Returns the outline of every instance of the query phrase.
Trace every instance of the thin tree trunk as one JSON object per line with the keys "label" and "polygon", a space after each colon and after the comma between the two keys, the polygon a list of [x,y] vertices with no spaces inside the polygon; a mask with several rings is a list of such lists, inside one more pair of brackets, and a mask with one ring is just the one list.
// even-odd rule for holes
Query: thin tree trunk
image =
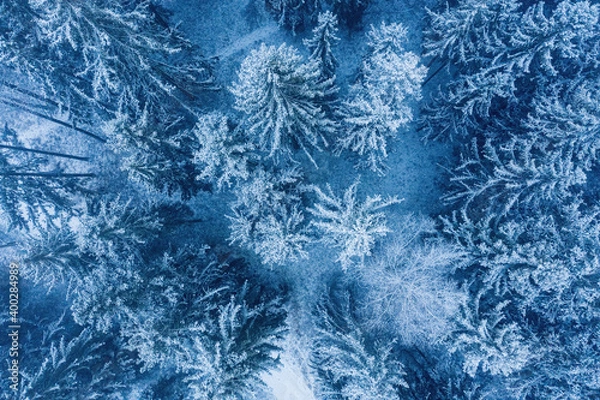
{"label": "thin tree trunk", "polygon": [[[427,67],[428,68],[430,68],[433,63],[440,57],[437,55],[435,56],[428,62]],[[423,54],[422,52],[421,55]]]}
{"label": "thin tree trunk", "polygon": [[0,176],[33,177],[59,178],[91,178],[96,177],[96,173],[65,173],[43,172],[0,172]]}
{"label": "thin tree trunk", "polygon": [[21,88],[16,85],[3,80],[0,83],[0,84],[5,86],[18,92],[28,96],[47,103],[52,105],[59,108],[60,104],[59,103],[53,100],[26,89]]}
{"label": "thin tree trunk", "polygon": [[193,94],[184,88],[174,79],[165,72],[161,70],[161,69],[157,67],[153,67],[154,70],[159,72],[165,80],[166,80],[174,86],[181,92],[190,100],[196,100],[197,97]]}
{"label": "thin tree trunk", "polygon": [[422,84],[422,86],[424,86],[434,77],[446,66],[446,63],[442,63],[439,68],[428,77],[425,80]]}
{"label": "thin tree trunk", "polygon": [[166,226],[177,226],[187,224],[193,224],[205,222],[203,219],[193,219],[189,220],[179,220],[167,221],[163,224]]}
{"label": "thin tree trunk", "polygon": [[0,148],[8,149],[18,151],[54,156],[64,158],[72,159],[82,161],[89,161],[89,157],[84,157],[65,154],[41,150],[27,148],[19,146],[15,146],[7,145],[0,144]]}
{"label": "thin tree trunk", "polygon": [[31,114],[69,128],[84,134],[102,143],[106,143],[108,139],[106,139],[74,125],[43,114],[36,111],[32,110],[21,104],[15,102],[4,100],[0,100],[0,102],[7,105],[18,109]]}

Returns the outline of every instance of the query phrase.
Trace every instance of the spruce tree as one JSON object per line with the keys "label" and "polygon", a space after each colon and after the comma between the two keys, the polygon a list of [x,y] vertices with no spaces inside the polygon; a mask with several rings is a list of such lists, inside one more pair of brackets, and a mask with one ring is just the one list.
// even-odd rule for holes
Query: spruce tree
{"label": "spruce tree", "polygon": [[278,48],[262,44],[258,49],[252,50],[249,56],[244,60],[238,73],[238,82],[234,83],[231,90],[235,97],[235,108],[245,114],[248,133],[251,141],[256,143],[259,149],[267,153],[268,157],[279,157],[283,154],[290,154],[293,148],[301,148],[314,164],[308,148],[320,149],[328,144],[327,135],[334,131],[334,123],[325,114],[320,102],[330,94],[331,80],[321,81],[318,65],[312,62],[305,62],[293,47],[282,45]]}
{"label": "spruce tree", "polygon": [[318,64],[322,73],[323,79],[327,79],[334,78],[338,63],[332,49],[340,40],[337,34],[338,30],[337,26],[338,24],[337,17],[332,13],[328,11],[319,14],[317,25],[313,30],[312,37],[305,39],[303,43],[310,52],[310,59]]}

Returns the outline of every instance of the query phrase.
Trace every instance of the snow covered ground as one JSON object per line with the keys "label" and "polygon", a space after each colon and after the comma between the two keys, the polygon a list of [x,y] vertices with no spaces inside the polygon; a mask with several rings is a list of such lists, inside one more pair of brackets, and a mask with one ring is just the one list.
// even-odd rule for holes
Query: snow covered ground
{"label": "snow covered ground", "polygon": [[299,368],[291,358],[289,354],[282,354],[282,367],[278,370],[272,372],[264,376],[263,379],[272,390],[273,395],[276,400],[317,400],[308,386]]}

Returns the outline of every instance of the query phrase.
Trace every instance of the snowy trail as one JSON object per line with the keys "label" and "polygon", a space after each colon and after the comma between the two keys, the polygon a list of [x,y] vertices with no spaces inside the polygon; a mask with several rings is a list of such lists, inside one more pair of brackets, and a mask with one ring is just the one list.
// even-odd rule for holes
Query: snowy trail
{"label": "snowy trail", "polygon": [[284,353],[282,356],[282,368],[263,375],[263,380],[272,390],[273,395],[276,400],[316,400],[300,371],[298,366],[294,363],[292,354]]}
{"label": "snowy trail", "polygon": [[274,24],[271,24],[258,29],[257,29],[246,35],[238,39],[230,45],[224,48],[219,52],[213,56],[220,59],[224,59],[229,57],[247,48],[253,44],[258,41],[265,40],[278,31],[278,26]]}

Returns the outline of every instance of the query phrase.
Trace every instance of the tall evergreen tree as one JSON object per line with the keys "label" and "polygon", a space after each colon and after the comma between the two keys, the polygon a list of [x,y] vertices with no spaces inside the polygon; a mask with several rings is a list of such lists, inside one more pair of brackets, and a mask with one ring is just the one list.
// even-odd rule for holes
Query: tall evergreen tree
{"label": "tall evergreen tree", "polygon": [[296,49],[286,45],[278,47],[262,45],[258,49],[253,50],[243,62],[238,75],[238,80],[231,89],[235,97],[235,108],[247,116],[248,131],[252,141],[257,143],[258,148],[268,153],[269,157],[281,156],[281,154],[290,153],[292,148],[302,148],[308,157],[314,162],[309,152],[310,147],[320,149],[322,145],[327,146],[328,142],[326,136],[334,131],[334,123],[326,116],[319,102],[330,94],[331,80],[322,81],[317,63],[303,61]]}
{"label": "tall evergreen tree", "polygon": [[372,27],[369,33],[370,53],[363,66],[360,81],[351,88],[350,99],[344,102],[340,111],[345,129],[336,142],[336,149],[339,154],[344,150],[350,150],[357,153],[359,157],[367,157],[360,160],[358,165],[367,167],[383,175],[385,167],[384,161],[387,156],[387,142],[389,137],[395,137],[399,129],[412,121],[413,111],[410,102],[421,98],[421,88],[427,69],[419,65],[420,59],[414,53],[403,50],[406,39],[406,29],[401,25],[396,23],[388,25],[383,23],[379,28]]}
{"label": "tall evergreen tree", "polygon": [[366,256],[371,256],[376,240],[391,232],[387,226],[385,215],[381,210],[391,205],[401,203],[399,199],[395,197],[384,199],[380,196],[368,196],[364,202],[359,202],[356,197],[359,181],[355,181],[344,193],[342,197],[336,196],[328,185],[326,192],[317,187],[312,188],[317,196],[317,202],[309,211],[316,219],[311,223],[322,235],[323,241],[339,249],[338,261],[346,268],[356,262],[363,264]]}
{"label": "tall evergreen tree", "polygon": [[191,398],[200,400],[242,398],[255,398],[266,385],[260,376],[278,365],[279,361],[275,354],[278,350],[285,331],[284,322],[286,315],[278,300],[252,305],[248,304],[248,288],[244,285],[237,295],[232,295],[228,303],[220,305],[213,318],[208,321],[205,334],[196,336],[192,344],[195,354],[181,368],[187,375],[184,380],[188,383]]}
{"label": "tall evergreen tree", "polygon": [[[100,111],[112,113],[119,110],[132,110],[145,107],[161,110],[170,103],[180,103],[183,98],[194,97],[198,90],[210,82],[210,74],[206,63],[194,55],[189,44],[178,33],[157,24],[155,16],[149,2],[127,1],[95,1],[78,4],[61,0],[46,0],[33,2],[20,2],[17,6],[10,1],[3,1],[1,5],[9,18],[2,30],[3,46],[0,58],[7,66],[27,75],[45,91],[46,96],[53,98],[72,113],[78,122],[90,123],[90,116]],[[177,62],[177,55],[187,54],[186,62]]]}
{"label": "tall evergreen tree", "polygon": [[335,77],[335,73],[338,63],[332,49],[340,40],[337,34],[338,30],[337,25],[338,25],[337,18],[332,12],[319,13],[317,25],[313,30],[313,36],[303,41],[303,42],[310,52],[310,59],[318,64],[322,73],[323,79],[329,79]]}
{"label": "tall evergreen tree", "polygon": [[238,180],[247,180],[250,176],[250,165],[251,157],[249,153],[254,149],[250,143],[245,143],[238,131],[232,130],[227,117],[219,113],[213,113],[200,117],[192,132],[197,140],[198,145],[194,153],[194,163],[200,168],[196,180],[211,182],[219,190],[226,186],[231,186]]}
{"label": "tall evergreen tree", "polygon": [[347,292],[343,298],[325,297],[316,311],[318,327],[314,340],[312,352],[312,366],[317,376],[319,395],[329,398],[349,400],[378,400],[399,398],[399,388],[408,386],[404,378],[405,373],[402,363],[393,355],[394,342],[377,341],[366,333],[354,315],[350,296]]}

